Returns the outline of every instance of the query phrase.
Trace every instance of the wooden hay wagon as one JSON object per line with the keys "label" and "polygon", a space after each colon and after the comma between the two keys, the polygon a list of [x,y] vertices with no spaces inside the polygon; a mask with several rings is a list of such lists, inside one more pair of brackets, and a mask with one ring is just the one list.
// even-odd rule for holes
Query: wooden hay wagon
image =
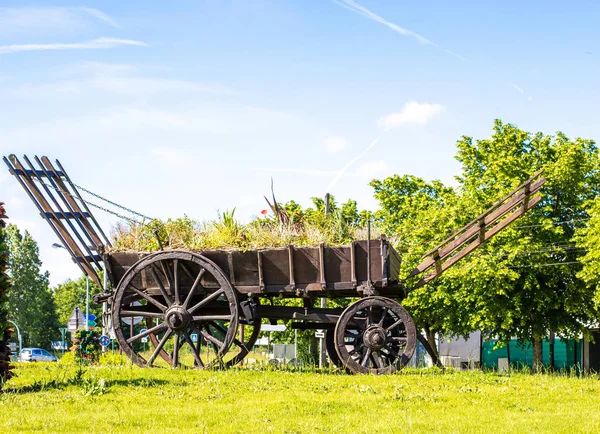
{"label": "wooden hay wagon", "polygon": [[[245,251],[216,250],[202,251],[163,250],[152,253],[110,250],[110,243],[74,184],[57,160],[54,166],[47,157],[34,158],[35,165],[24,155],[25,167],[15,155],[3,159],[82,271],[100,285],[99,271],[103,269],[114,290],[96,299],[110,305],[111,324],[121,347],[138,366],[170,365],[204,369],[219,366],[232,366],[242,361],[257,340],[262,321],[292,320],[294,328],[326,330],[325,341],[330,360],[353,373],[392,373],[406,365],[415,352],[417,341],[421,342],[437,362],[435,353],[416,328],[412,318],[401,303],[410,290],[428,283],[537,204],[542,199],[537,193],[545,181],[538,173],[427,254],[408,277],[423,276],[413,287],[407,288],[399,275],[401,259],[385,237],[357,241],[348,246],[287,247]],[[330,298],[360,298],[345,308],[323,308],[314,306],[319,297]],[[303,307],[273,305],[274,297],[302,298]],[[151,349],[144,351],[139,343],[147,338]],[[208,345],[213,349],[209,352],[202,349]]]}

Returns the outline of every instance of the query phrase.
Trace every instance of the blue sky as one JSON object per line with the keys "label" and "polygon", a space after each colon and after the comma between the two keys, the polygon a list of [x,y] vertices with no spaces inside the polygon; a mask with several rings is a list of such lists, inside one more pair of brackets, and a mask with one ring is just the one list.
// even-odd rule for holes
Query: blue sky
{"label": "blue sky", "polygon": [[[600,103],[598,1],[473,2],[364,0],[214,1],[49,2],[0,1],[0,154],[37,154],[59,159],[77,183],[145,214],[162,218],[187,215],[200,220],[216,218],[217,211],[235,208],[242,220],[260,213],[273,176],[277,198],[309,204],[309,198],[329,191],[341,200],[355,198],[364,209],[376,207],[368,180],[406,173],[451,183],[460,168],[454,158],[456,140],[465,135],[481,138],[489,136],[495,117],[530,131],[557,132],[594,139],[598,138],[597,108]],[[39,242],[44,267],[50,270],[53,285],[80,273],[63,251],[52,250],[53,235],[22,191],[5,170],[0,170],[0,200],[5,201],[12,220],[32,233]],[[116,222],[112,216],[97,214],[106,231]]]}

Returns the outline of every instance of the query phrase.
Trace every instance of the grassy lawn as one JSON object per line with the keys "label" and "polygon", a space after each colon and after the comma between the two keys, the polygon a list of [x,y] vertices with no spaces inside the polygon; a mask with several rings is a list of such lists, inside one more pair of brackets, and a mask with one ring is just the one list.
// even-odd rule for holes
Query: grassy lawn
{"label": "grassy lawn", "polygon": [[440,372],[436,370],[405,370],[394,376],[350,376],[334,372],[286,371],[239,369],[210,372],[161,369],[140,369],[131,365],[91,367],[79,372],[75,365],[57,364],[19,364],[17,370],[19,376],[8,383],[4,394],[0,396],[0,432],[103,432],[278,433],[311,433],[438,432],[442,433],[465,432],[551,432],[600,432],[600,383],[597,378],[518,374],[504,375],[476,372]]}

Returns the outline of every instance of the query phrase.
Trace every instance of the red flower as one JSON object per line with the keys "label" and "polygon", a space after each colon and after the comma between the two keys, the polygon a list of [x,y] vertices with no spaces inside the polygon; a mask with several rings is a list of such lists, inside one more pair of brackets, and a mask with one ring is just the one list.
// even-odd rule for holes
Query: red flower
{"label": "red flower", "polygon": [[261,212],[262,215],[266,215],[268,212],[269,211],[265,209],[264,208]]}

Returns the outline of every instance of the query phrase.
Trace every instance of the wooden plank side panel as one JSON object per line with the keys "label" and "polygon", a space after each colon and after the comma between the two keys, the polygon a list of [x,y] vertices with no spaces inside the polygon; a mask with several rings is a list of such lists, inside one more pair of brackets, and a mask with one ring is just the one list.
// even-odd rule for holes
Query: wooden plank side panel
{"label": "wooden plank side panel", "polygon": [[[221,251],[215,250],[194,252],[208,258],[221,268],[228,279],[233,275],[234,285],[241,293],[265,293],[294,292],[292,286],[307,292],[344,291],[355,290],[352,280],[351,246],[325,247],[323,251],[324,258],[326,289],[322,287],[319,254],[319,247],[298,247],[293,249],[294,273],[294,285],[290,284],[289,248],[281,248],[247,251]],[[397,283],[400,258],[390,245],[387,265],[382,259],[380,240],[371,240],[372,260],[371,268],[373,281],[377,287],[382,287],[383,268],[388,266],[389,280]],[[110,260],[111,282],[116,286],[128,269],[140,259],[151,253],[143,252],[130,252],[108,251],[105,256]],[[363,284],[366,280],[366,241],[356,242],[358,285]],[[142,273],[135,283],[138,288],[155,287],[154,279],[150,273]],[[261,286],[258,262],[258,251],[261,257],[264,291],[260,290]],[[201,283],[206,286],[217,285],[213,278],[206,276]]]}

